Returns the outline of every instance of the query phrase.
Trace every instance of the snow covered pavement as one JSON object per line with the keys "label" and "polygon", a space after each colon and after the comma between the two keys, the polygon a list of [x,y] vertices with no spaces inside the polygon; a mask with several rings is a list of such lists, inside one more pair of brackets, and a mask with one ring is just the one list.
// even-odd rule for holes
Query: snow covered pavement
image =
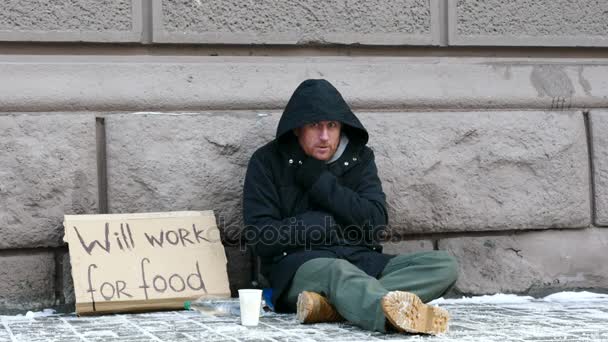
{"label": "snow covered pavement", "polygon": [[369,333],[348,324],[329,324],[301,325],[295,322],[295,315],[283,315],[273,314],[262,316],[259,327],[244,327],[240,325],[238,317],[207,317],[192,311],[181,311],[87,317],[77,317],[73,315],[55,315],[47,313],[31,313],[25,316],[0,316],[0,342],[27,341],[199,341],[333,341],[376,341],[380,340],[429,341],[533,341],[537,342],[560,341],[608,341],[608,296],[586,293],[560,293],[541,299],[504,295],[499,295],[459,299],[437,300],[433,303],[447,309],[452,315],[449,333],[434,337],[414,335]]}

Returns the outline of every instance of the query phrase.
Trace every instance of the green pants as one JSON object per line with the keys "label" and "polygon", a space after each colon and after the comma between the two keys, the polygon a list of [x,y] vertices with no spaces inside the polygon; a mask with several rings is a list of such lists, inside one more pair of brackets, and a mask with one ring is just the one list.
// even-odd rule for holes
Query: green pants
{"label": "green pants", "polygon": [[399,255],[391,259],[382,272],[379,279],[370,276],[346,260],[341,259],[321,258],[310,260],[299,267],[293,279],[292,284],[285,297],[285,302],[295,311],[298,294],[305,290],[319,293],[326,297],[346,320],[366,330],[385,332],[385,318],[380,303],[382,297],[390,291],[400,290],[415,293],[425,302],[438,298],[454,284],[457,278],[457,267],[455,259],[443,251],[431,251],[404,255]]}

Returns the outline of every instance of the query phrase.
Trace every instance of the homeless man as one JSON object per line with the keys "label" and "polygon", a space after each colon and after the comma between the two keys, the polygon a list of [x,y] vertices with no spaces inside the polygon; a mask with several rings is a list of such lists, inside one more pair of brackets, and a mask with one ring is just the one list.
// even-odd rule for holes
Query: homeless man
{"label": "homeless man", "polygon": [[246,242],[261,259],[261,272],[270,282],[272,289],[272,301],[277,312],[296,312],[300,323],[328,322],[346,320],[364,329],[385,332],[389,329],[404,332],[437,334],[447,330],[448,313],[444,309],[423,304],[442,295],[457,279],[455,260],[445,252],[436,251],[394,256],[380,253],[379,234],[387,225],[387,213],[385,199],[371,148],[367,147],[368,133],[335,88],[327,80],[306,80],[295,90],[280,119],[275,139],[257,150],[250,159],[244,186],[243,210]]}

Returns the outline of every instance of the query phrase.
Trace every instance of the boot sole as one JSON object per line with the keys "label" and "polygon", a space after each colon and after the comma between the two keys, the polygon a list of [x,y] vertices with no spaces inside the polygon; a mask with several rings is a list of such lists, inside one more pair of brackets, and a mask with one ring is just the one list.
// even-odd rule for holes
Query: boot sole
{"label": "boot sole", "polygon": [[391,324],[398,330],[403,332],[435,335],[446,332],[448,329],[449,313],[445,309],[425,304],[421,301],[419,297],[412,293],[400,291],[389,292],[389,293],[382,298],[381,304],[384,314]]}
{"label": "boot sole", "polygon": [[297,304],[296,318],[299,323],[306,324],[319,323],[342,322],[344,320],[330,303],[319,295],[312,292],[304,291],[298,295]]}
{"label": "boot sole", "polygon": [[297,310],[296,317],[298,322],[303,324],[308,322],[306,320],[310,314],[313,309],[314,305],[311,297],[302,292],[298,295],[297,302]]}

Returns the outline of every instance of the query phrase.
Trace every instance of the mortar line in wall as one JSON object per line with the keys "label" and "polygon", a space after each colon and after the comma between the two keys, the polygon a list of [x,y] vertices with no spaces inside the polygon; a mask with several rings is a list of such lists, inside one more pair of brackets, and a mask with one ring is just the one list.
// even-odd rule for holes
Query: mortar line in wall
{"label": "mortar line in wall", "polygon": [[152,5],[153,7],[152,0],[140,0],[142,8],[142,35],[141,39],[143,44],[151,44],[153,40],[153,14]]}
{"label": "mortar line in wall", "polygon": [[[172,57],[176,56],[251,57],[435,57],[456,57],[469,58],[473,57],[502,58],[555,58],[559,59],[576,58],[606,58],[608,54],[608,47],[544,46],[418,46],[362,45],[318,45],[314,46],[282,45],[273,44],[261,45],[235,44],[231,45],[213,44],[195,44],[177,43],[149,44],[142,40],[142,43],[118,43],[70,42],[4,42],[0,48],[0,55],[27,55],[50,56],[64,55],[113,56],[163,56]],[[152,15],[150,9],[144,1],[142,5],[142,30],[147,31],[150,24],[148,18]],[[146,34],[142,32],[142,38]]]}
{"label": "mortar line in wall", "polygon": [[445,47],[449,47],[449,26],[448,3],[449,0],[439,0],[440,21],[439,25],[440,35],[440,46]]}
{"label": "mortar line in wall", "polygon": [[55,270],[54,281],[55,305],[60,305],[65,304],[65,298],[62,291],[63,287],[63,259],[61,253],[57,250],[55,250],[54,253]]}
{"label": "mortar line in wall", "polygon": [[107,179],[107,166],[106,143],[105,118],[101,117],[96,117],[96,152],[97,168],[98,190],[98,213],[103,214],[108,213]]}
{"label": "mortar line in wall", "polygon": [[589,110],[584,110],[583,115],[585,128],[588,158],[589,169],[589,183],[590,189],[589,193],[590,199],[590,209],[591,225],[595,225],[596,223],[595,193],[595,181],[594,177],[595,171],[593,154],[593,131],[591,126],[592,124],[589,115]]}
{"label": "mortar line in wall", "polygon": [[10,248],[0,249],[0,256],[15,255],[30,255],[34,253],[38,253],[45,252],[56,253],[67,252],[67,246],[60,246],[56,247],[51,247],[29,248]]}

